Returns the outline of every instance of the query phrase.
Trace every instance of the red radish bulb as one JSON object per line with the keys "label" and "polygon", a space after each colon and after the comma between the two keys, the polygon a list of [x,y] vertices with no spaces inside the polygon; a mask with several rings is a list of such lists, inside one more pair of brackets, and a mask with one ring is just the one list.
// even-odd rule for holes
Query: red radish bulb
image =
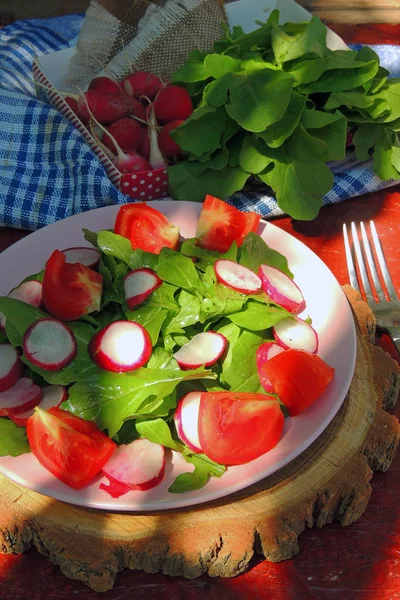
{"label": "red radish bulb", "polygon": [[108,93],[121,94],[125,94],[124,90],[120,84],[110,78],[106,76],[100,76],[93,78],[88,87],[88,90],[92,90],[104,92]]}
{"label": "red radish bulb", "polygon": [[180,348],[173,356],[181,368],[188,369],[194,369],[203,365],[207,367],[215,363],[220,358],[227,346],[227,338],[218,332],[208,331],[197,334],[187,343]]}
{"label": "red radish bulb", "polygon": [[293,349],[304,350],[313,354],[317,353],[318,349],[318,335],[311,325],[298,317],[291,317],[282,320],[273,327],[273,335],[277,342],[285,349]]}
{"label": "red radish bulb", "polygon": [[198,421],[201,393],[200,391],[194,391],[189,393],[180,400],[174,415],[174,420],[178,436],[185,445],[191,450],[196,453],[202,453],[202,448],[199,440],[198,431]]}
{"label": "red radish bulb", "polygon": [[[126,117],[111,124],[106,128],[108,132],[110,132],[117,142],[120,148],[124,152],[132,152],[137,151],[141,144],[144,131],[137,121],[128,117]],[[102,143],[110,150],[114,153],[118,152],[110,136],[106,132],[102,138]]]}
{"label": "red radish bulb", "polygon": [[265,342],[259,346],[256,352],[256,363],[261,385],[262,385],[266,392],[274,392],[273,387],[271,383],[262,370],[262,366],[269,360],[278,354],[279,354],[285,350],[275,342]]}
{"label": "red radish bulb", "polygon": [[157,121],[166,122],[181,120],[185,120],[193,113],[193,104],[189,93],[185,89],[178,86],[166,86],[158,94],[153,103],[154,111]]}
{"label": "red radish bulb", "polygon": [[5,391],[0,393],[0,416],[8,416],[15,415],[34,408],[40,401],[42,397],[42,388],[33,382],[32,378],[26,377],[22,377],[10,388]]}
{"label": "red radish bulb", "polygon": [[163,155],[168,158],[173,158],[177,157],[181,154],[182,150],[175,140],[170,136],[170,132],[180,126],[184,121],[182,120],[177,120],[166,124],[160,132],[158,138],[158,142],[160,150]]}
{"label": "red radish bulb", "polygon": [[142,326],[134,322],[121,320],[112,323],[101,330],[91,339],[88,348],[89,353],[93,361],[101,368],[108,371],[117,372],[128,372],[137,369],[145,364],[149,360],[152,350],[152,344],[148,333]]}
{"label": "red radish bulb", "polygon": [[132,109],[131,115],[136,118],[143,122],[147,122],[147,117],[146,110],[142,103],[135,98],[132,97],[131,100],[133,108]]}
{"label": "red radish bulb", "polygon": [[97,249],[88,247],[73,247],[62,250],[62,251],[66,258],[66,263],[72,264],[79,263],[92,269],[96,269],[100,263],[101,253]]}
{"label": "red radish bulb", "polygon": [[219,259],[214,264],[215,273],[218,281],[224,285],[238,292],[246,294],[252,294],[261,290],[261,279],[251,270],[233,261],[226,259]]}
{"label": "red radish bulb", "polygon": [[[42,389],[42,397],[40,401],[36,406],[40,406],[41,409],[47,410],[54,407],[57,407],[68,398],[68,392],[66,388],[60,385],[49,385]],[[34,414],[34,407],[17,414],[10,414],[9,417],[15,424],[22,427],[26,427],[28,419]]]}
{"label": "red radish bulb", "polygon": [[85,119],[89,120],[91,116],[100,123],[105,124],[109,124],[133,113],[135,106],[132,98],[127,95],[120,95],[94,90],[89,90],[78,97],[78,108],[80,113]]}
{"label": "red radish bulb", "polygon": [[262,288],[269,298],[275,303],[281,306],[292,313],[297,314],[303,311],[306,305],[302,292],[295,282],[283,272],[273,267],[266,265],[261,265],[259,269],[258,274],[262,282]]}
{"label": "red radish bulb", "polygon": [[161,482],[164,476],[165,470],[165,449],[162,445],[151,442],[146,439],[137,439],[130,443],[121,445],[115,450],[112,456],[103,468],[103,473],[109,481],[109,485],[104,484],[100,484],[100,489],[107,491],[112,497],[117,498],[126,493],[132,490],[139,490],[143,491],[151,489]]}
{"label": "red radish bulb", "polygon": [[163,82],[155,75],[152,73],[139,71],[126,76],[121,83],[126,93],[137,98],[145,97],[152,101],[157,94],[164,86]]}
{"label": "red radish bulb", "polygon": [[25,357],[34,364],[45,370],[55,371],[63,368],[69,364],[75,357],[77,353],[77,345],[75,337],[71,329],[64,323],[55,319],[45,318],[36,321],[28,328],[23,337],[23,348]]}
{"label": "red radish bulb", "polygon": [[22,376],[23,366],[17,350],[10,344],[5,343],[0,345],[0,392],[5,391],[13,386],[18,380]]}
{"label": "red radish bulb", "polygon": [[125,278],[124,283],[125,297],[129,309],[133,310],[138,305],[142,303],[157,288],[162,284],[162,281],[154,271],[148,268],[140,268],[128,273]]}
{"label": "red radish bulb", "polygon": [[149,128],[147,127],[145,128],[144,128],[142,140],[140,146],[138,150],[138,153],[142,156],[148,161],[150,160],[150,141]]}

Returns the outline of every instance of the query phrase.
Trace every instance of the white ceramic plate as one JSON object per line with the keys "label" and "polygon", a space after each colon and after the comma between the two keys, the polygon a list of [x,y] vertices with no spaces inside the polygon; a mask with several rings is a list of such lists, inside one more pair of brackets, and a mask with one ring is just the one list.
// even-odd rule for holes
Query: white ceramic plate
{"label": "white ceramic plate", "polygon": [[[222,478],[213,478],[200,490],[179,494],[169,494],[168,488],[178,474],[192,468],[176,455],[169,461],[163,483],[146,492],[133,491],[115,500],[106,492],[99,489],[100,478],[84,490],[76,491],[59,481],[43,468],[32,454],[0,458],[0,472],[27,488],[65,502],[88,507],[116,511],[135,511],[168,509],[194,505],[222,497],[242,489],[272,474],[298,456],[318,437],[331,421],[342,404],[348,390],[355,366],[356,346],[355,328],[349,305],[336,279],[320,259],[307,247],[290,235],[270,223],[262,222],[258,232],[269,245],[285,255],[307,302],[305,316],[310,315],[319,337],[319,355],[336,369],[334,380],[322,397],[310,408],[295,418],[286,419],[283,437],[273,450],[246,465],[229,468]],[[46,261],[54,249],[86,245],[81,228],[97,231],[112,228],[119,206],[110,206],[74,216],[35,232],[0,254],[0,295],[5,295],[25,277],[42,269]],[[193,237],[201,207],[200,203],[165,201],[148,203],[164,213],[172,223],[180,225],[183,237]]]}

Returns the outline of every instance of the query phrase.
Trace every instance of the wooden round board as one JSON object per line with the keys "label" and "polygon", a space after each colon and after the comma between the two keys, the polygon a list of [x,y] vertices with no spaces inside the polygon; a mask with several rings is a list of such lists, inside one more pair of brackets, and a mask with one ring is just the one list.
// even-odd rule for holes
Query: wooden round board
{"label": "wooden round board", "polygon": [[400,386],[400,369],[387,353],[371,344],[376,329],[371,310],[349,286],[344,287],[353,309],[357,328],[357,362],[352,384],[343,406],[328,428],[302,455],[275,474],[242,491],[214,502],[176,511],[136,514],[109,513],[75,507],[32,492],[0,475],[2,501],[0,511],[0,552],[19,553],[33,545],[59,566],[67,577],[81,580],[98,592],[112,588],[118,571],[127,568],[193,578],[207,572],[212,576],[232,577],[245,571],[253,556],[258,553],[274,563],[290,558],[299,551],[298,536],[307,527],[321,527],[337,518],[342,525],[349,525],[358,519],[366,508],[371,491],[369,483],[373,470],[388,470],[396,451],[400,435],[400,426],[396,418],[386,411],[395,404]]}

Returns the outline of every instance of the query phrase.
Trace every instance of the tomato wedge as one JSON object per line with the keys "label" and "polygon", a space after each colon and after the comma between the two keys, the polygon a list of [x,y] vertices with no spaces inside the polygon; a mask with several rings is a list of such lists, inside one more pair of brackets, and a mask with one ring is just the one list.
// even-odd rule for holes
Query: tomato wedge
{"label": "tomato wedge", "polygon": [[176,249],[179,243],[179,228],[171,224],[165,216],[159,211],[149,206],[145,203],[134,203],[121,206],[118,212],[114,228],[114,232],[130,240],[133,249],[139,248],[141,250],[157,254],[165,247]]}
{"label": "tomato wedge", "polygon": [[201,394],[199,413],[198,431],[200,444],[203,451],[209,458],[221,464],[228,465],[237,465],[246,463],[257,458],[272,449],[278,442],[282,434],[284,419],[279,402],[275,396],[266,395],[258,393],[237,393],[226,391],[222,392],[206,392]]}
{"label": "tomato wedge", "polygon": [[268,378],[274,390],[288,410],[291,416],[295,416],[301,413],[318,399],[333,379],[335,369],[331,367],[317,355],[299,349],[288,349],[265,362],[260,368],[260,373]]}
{"label": "tomato wedge", "polygon": [[239,247],[249,232],[256,232],[261,216],[252,212],[243,212],[238,209],[215,197],[207,195],[202,207],[197,227],[196,234],[200,246],[207,249],[222,252],[226,252],[235,240]]}
{"label": "tomato wedge", "polygon": [[57,478],[74,489],[79,489],[89,484],[111,457],[116,447],[115,443],[110,439],[91,422],[84,420],[57,407],[44,410],[37,407],[27,423],[27,436],[32,452],[41,464]]}
{"label": "tomato wedge", "polygon": [[42,291],[43,302],[47,311],[55,318],[65,321],[71,321],[79,319],[83,315],[88,314],[100,308],[103,280],[102,275],[90,268],[79,263],[67,263],[65,254],[56,249],[46,263]]}

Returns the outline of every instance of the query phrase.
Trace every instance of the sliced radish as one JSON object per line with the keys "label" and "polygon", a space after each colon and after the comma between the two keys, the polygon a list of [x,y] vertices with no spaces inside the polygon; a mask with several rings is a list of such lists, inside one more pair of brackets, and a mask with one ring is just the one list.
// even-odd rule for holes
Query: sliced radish
{"label": "sliced radish", "polygon": [[124,282],[125,297],[128,306],[131,310],[136,306],[140,304],[157,288],[162,284],[162,281],[154,271],[148,268],[141,268],[130,272],[126,276]]}
{"label": "sliced radish", "polygon": [[183,346],[173,355],[180,367],[188,369],[194,369],[203,365],[209,366],[216,362],[223,353],[227,345],[227,340],[224,335],[211,331],[196,334],[188,343]]}
{"label": "sliced radish", "polygon": [[262,367],[268,360],[284,351],[284,348],[279,345],[275,342],[265,342],[259,346],[256,352],[256,363],[259,376],[260,382],[264,389],[268,392],[274,392],[273,387],[271,383],[267,377],[263,374]]}
{"label": "sliced radish", "polygon": [[307,351],[311,353],[317,353],[318,347],[318,336],[313,327],[298,317],[284,319],[273,327],[273,333],[276,340],[282,347],[286,349],[293,348]]}
{"label": "sliced radish", "polygon": [[8,297],[20,300],[37,308],[39,308],[42,302],[42,283],[36,280],[30,280],[22,283],[17,287],[12,290],[8,295]]}
{"label": "sliced radish", "polygon": [[0,345],[0,393],[12,387],[18,380],[22,376],[23,366],[17,350],[10,344],[6,343]]}
{"label": "sliced radish", "polygon": [[281,306],[290,312],[296,314],[302,312],[306,305],[303,295],[300,289],[294,281],[284,273],[278,269],[267,265],[261,265],[259,269],[258,274],[262,282],[262,288],[272,301]]}
{"label": "sliced radish", "polygon": [[220,259],[215,262],[214,267],[218,281],[230,288],[236,291],[246,294],[251,294],[261,290],[261,279],[251,270],[233,261],[226,259]]}
{"label": "sliced radish", "polygon": [[23,348],[26,358],[34,364],[45,370],[58,370],[68,365],[76,355],[77,351],[77,346],[75,337],[71,329],[64,323],[55,319],[46,318],[38,320],[30,326],[24,335],[23,342]]}
{"label": "sliced radish", "polygon": [[25,377],[21,377],[14,386],[5,391],[0,393],[0,416],[9,416],[21,413],[35,407],[40,401],[42,397],[42,388],[33,382],[32,378]]}
{"label": "sliced radish", "polygon": [[[68,391],[64,386],[58,385],[49,385],[42,389],[42,398],[37,405],[42,409],[48,410],[50,408],[57,407],[68,398]],[[9,416],[16,425],[26,427],[28,419],[34,414],[34,407],[21,413],[15,414],[10,414]]]}
{"label": "sliced radish", "polygon": [[134,322],[121,320],[112,323],[104,328],[95,335],[90,342],[88,348],[89,353],[93,361],[101,368],[109,371],[118,372],[125,372],[134,370],[142,366],[149,360],[152,350],[151,340],[146,330],[140,325]]}
{"label": "sliced radish", "polygon": [[[41,307],[42,301],[42,283],[36,280],[30,280],[22,283],[8,293],[8,297],[16,299],[31,305],[37,308]],[[6,318],[4,314],[0,312],[0,329],[5,329],[6,323]]]}
{"label": "sliced radish", "polygon": [[97,249],[88,247],[73,247],[62,250],[62,251],[66,257],[66,263],[79,263],[93,269],[97,268],[101,257],[101,253]]}
{"label": "sliced radish", "polygon": [[156,486],[163,478],[165,470],[165,449],[162,445],[151,442],[146,439],[137,439],[129,444],[119,446],[114,452],[111,458],[103,468],[103,472],[109,481],[109,485],[101,483],[100,488],[108,492],[112,497],[116,498],[132,490],[139,490],[144,491]]}
{"label": "sliced radish", "polygon": [[201,453],[202,450],[198,434],[198,420],[201,392],[199,391],[189,393],[180,400],[174,415],[174,420],[177,432],[179,437],[184,444],[195,453]]}

